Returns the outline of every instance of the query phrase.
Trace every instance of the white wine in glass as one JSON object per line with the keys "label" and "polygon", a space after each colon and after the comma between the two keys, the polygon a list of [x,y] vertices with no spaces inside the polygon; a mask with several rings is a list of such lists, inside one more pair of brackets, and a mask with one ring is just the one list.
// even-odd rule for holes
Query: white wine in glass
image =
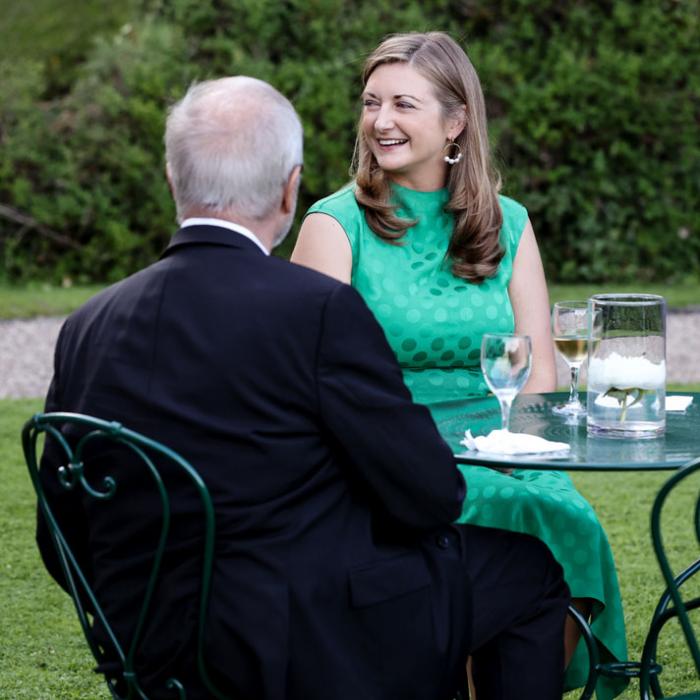
{"label": "white wine in glass", "polygon": [[588,323],[588,306],[586,301],[563,301],[554,303],[552,314],[552,328],[555,346],[568,365],[570,372],[570,386],[569,397],[566,403],[553,408],[554,413],[570,416],[582,416],[586,414],[585,407],[581,404],[578,394],[578,384],[580,368],[587,357],[589,328]]}
{"label": "white wine in glass", "polygon": [[580,367],[587,356],[588,343],[587,338],[575,338],[559,337],[554,339],[556,348],[568,363],[578,363]]}
{"label": "white wine in glass", "polygon": [[529,336],[510,334],[485,334],[482,339],[481,352],[481,366],[486,383],[498,399],[501,411],[502,421],[502,429],[509,430],[509,422],[511,407],[515,397],[526,383],[530,373],[532,358],[531,340]]}

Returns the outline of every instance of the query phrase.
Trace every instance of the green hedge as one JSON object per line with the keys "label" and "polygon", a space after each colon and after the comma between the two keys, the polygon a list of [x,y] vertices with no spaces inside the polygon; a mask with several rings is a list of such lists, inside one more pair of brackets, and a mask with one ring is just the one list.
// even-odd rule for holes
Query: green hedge
{"label": "green hedge", "polygon": [[291,98],[304,119],[306,161],[299,215],[313,202],[346,182],[358,112],[359,74],[364,56],[390,31],[447,29],[467,47],[485,87],[494,143],[505,178],[504,191],[528,206],[551,281],[654,280],[700,276],[700,47],[697,3],[688,0],[510,0],[494,3],[448,0],[397,3],[393,0],[231,0],[159,0],[117,34],[94,44],[65,94],[54,96],[46,65],[28,61],[0,64],[3,97],[0,107],[0,231],[5,277],[107,281],[119,278],[154,259],[173,233],[174,211],[163,175],[162,139],[165,111],[192,80],[241,73],[269,80]]}

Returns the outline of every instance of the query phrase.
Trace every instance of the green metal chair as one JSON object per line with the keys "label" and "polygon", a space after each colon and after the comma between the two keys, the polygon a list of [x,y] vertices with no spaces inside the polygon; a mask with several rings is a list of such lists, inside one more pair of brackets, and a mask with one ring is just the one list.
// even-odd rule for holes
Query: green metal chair
{"label": "green metal chair", "polygon": [[[700,596],[685,600],[681,593],[681,587],[700,570],[700,558],[695,561],[678,574],[674,574],[664,547],[661,531],[661,518],[664,506],[671,492],[679,485],[700,470],[700,458],[692,461],[679,470],[663,485],[655,499],[651,517],[651,530],[654,549],[667,588],[657,605],[642,654],[640,680],[640,697],[644,700],[655,698],[675,698],[675,700],[700,700],[700,690],[682,695],[666,696],[662,690],[659,677],[662,667],[657,663],[656,654],[658,638],[665,624],[670,620],[676,618],[680,625],[699,679],[700,679],[700,648],[688,612],[700,608]],[[700,492],[695,501],[693,525],[696,540],[700,545]]]}
{"label": "green metal chair", "polygon": [[594,694],[597,681],[601,671],[600,657],[597,643],[594,637],[589,623],[586,617],[573,605],[569,605],[568,612],[569,616],[574,620],[578,628],[587,650],[589,661],[589,671],[586,683],[578,700],[591,700]]}
{"label": "green metal chair", "polygon": [[[207,671],[204,656],[203,643],[212,572],[215,532],[214,510],[206,485],[191,465],[178,454],[159,443],[124,427],[120,424],[78,414],[64,413],[46,413],[33,416],[25,425],[22,432],[23,450],[40,509],[45,519],[85,636],[99,667],[114,666],[114,658],[118,659],[119,670],[106,672],[105,679],[114,700],[149,700],[135,663],[156,591],[171,523],[171,506],[161,469],[177,470],[191,483],[199,498],[203,522],[203,558],[197,629],[197,666],[200,678],[210,697],[222,700],[227,698],[214,685]],[[105,504],[113,497],[119,485],[120,475],[116,473],[103,478],[100,484],[95,484],[91,464],[82,462],[88,446],[103,445],[126,450],[131,463],[138,463],[151,475],[162,509],[158,542],[153,553],[142,602],[130,639],[118,639],[97,598],[85,573],[79,565],[71,545],[61,528],[44,493],[38,470],[37,450],[41,434],[57,442],[66,460],[56,470],[61,487],[67,491],[79,491],[96,503]],[[174,677],[168,679],[162,692],[169,697],[186,700],[189,692],[180,680]],[[106,645],[96,640],[94,630],[97,621],[109,641]],[[71,434],[70,440],[66,435],[67,428]]]}

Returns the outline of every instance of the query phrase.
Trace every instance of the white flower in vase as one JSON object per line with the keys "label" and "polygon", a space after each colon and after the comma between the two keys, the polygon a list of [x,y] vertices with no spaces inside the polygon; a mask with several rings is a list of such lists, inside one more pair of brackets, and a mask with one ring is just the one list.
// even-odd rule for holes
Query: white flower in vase
{"label": "white flower in vase", "polygon": [[605,358],[594,357],[589,361],[588,376],[588,387],[599,394],[596,403],[607,403],[608,398],[614,400],[622,409],[620,417],[621,422],[625,420],[628,408],[640,402],[647,393],[655,392],[665,386],[666,372],[665,360],[655,363],[642,356],[624,356],[614,352]]}

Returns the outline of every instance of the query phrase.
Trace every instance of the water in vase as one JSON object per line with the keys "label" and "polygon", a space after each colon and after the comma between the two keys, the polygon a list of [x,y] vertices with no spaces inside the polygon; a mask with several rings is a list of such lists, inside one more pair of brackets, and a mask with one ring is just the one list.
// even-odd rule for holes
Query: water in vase
{"label": "water in vase", "polygon": [[591,359],[588,372],[588,433],[615,437],[654,438],[663,434],[665,427],[665,392],[666,372],[665,361],[654,363],[644,357],[631,357],[613,353],[604,359],[595,357]]}

